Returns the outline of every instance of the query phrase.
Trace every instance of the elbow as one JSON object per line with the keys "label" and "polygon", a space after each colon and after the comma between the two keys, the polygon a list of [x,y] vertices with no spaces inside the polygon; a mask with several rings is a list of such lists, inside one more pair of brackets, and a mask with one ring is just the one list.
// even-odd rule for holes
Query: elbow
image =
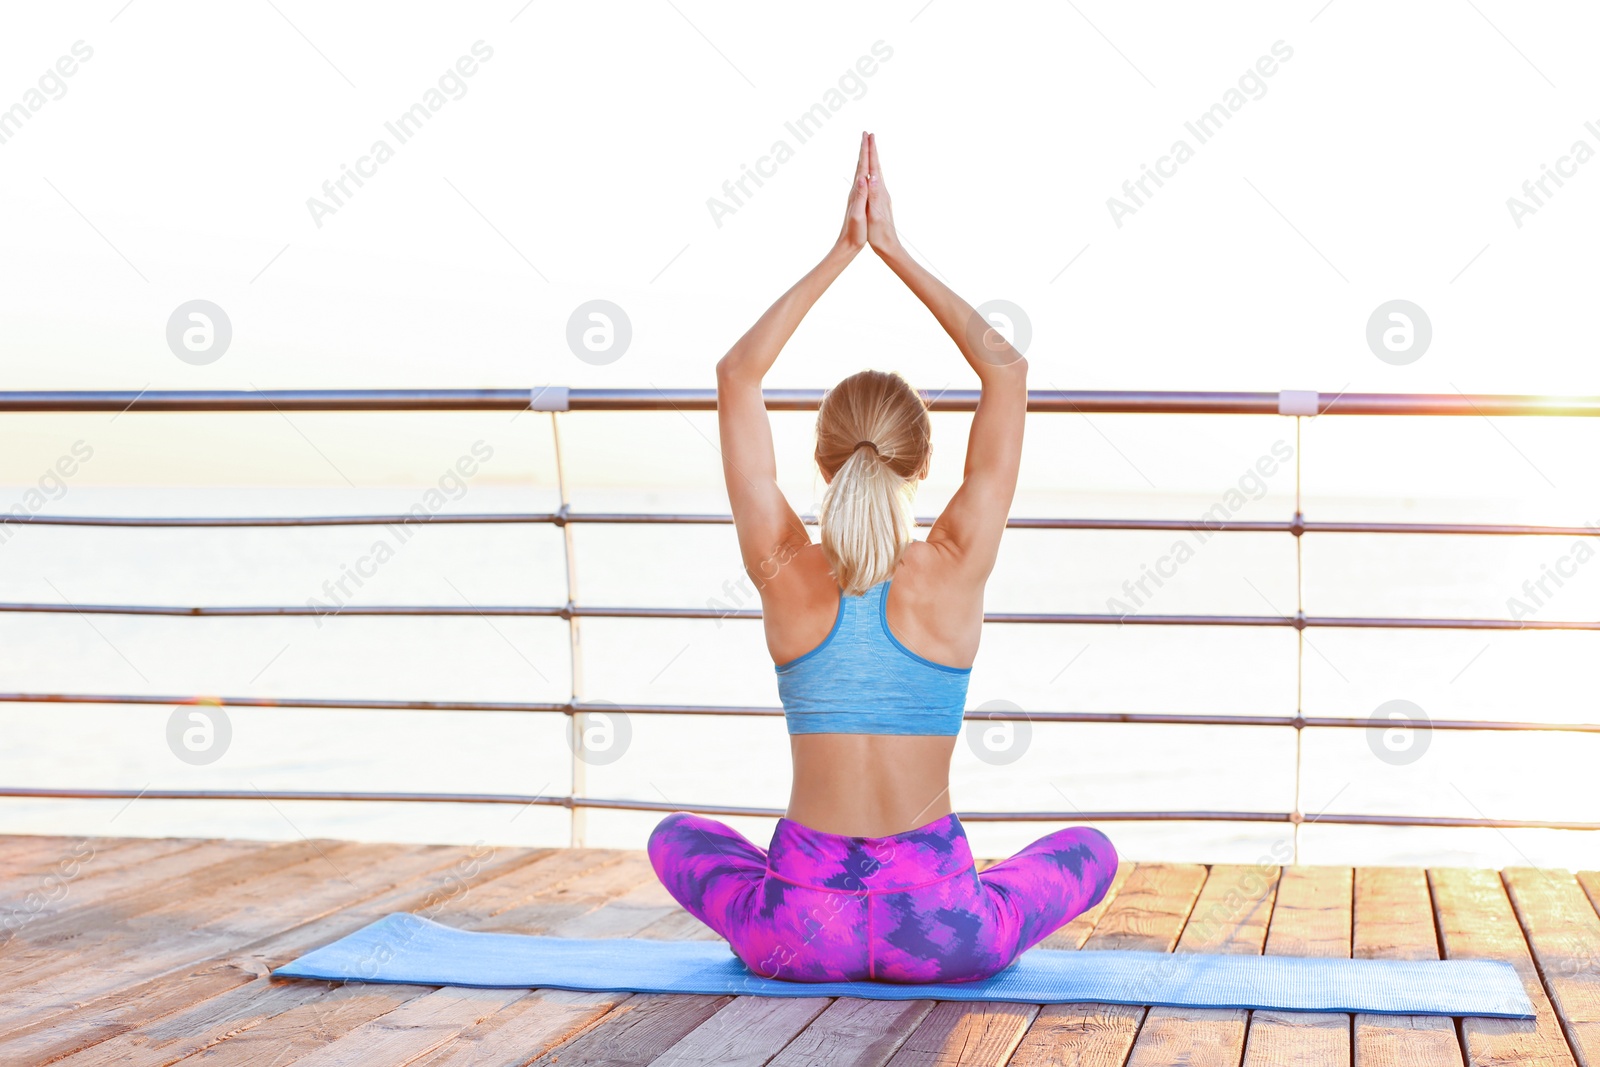
{"label": "elbow", "polygon": [[997,359],[988,363],[980,377],[985,386],[992,384],[1021,386],[1025,388],[1028,368],[1027,360],[1009,344],[1004,351],[1011,357],[1003,360]]}
{"label": "elbow", "polygon": [[[716,366],[716,379],[719,386],[744,383],[752,378],[747,370],[741,366],[743,360],[734,352],[730,352],[719,360]],[[759,383],[760,377],[756,376],[754,380]]]}

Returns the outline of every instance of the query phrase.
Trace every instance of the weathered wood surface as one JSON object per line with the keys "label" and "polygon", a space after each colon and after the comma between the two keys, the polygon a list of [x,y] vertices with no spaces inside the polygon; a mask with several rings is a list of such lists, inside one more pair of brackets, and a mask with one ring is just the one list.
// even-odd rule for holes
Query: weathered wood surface
{"label": "weathered wood surface", "polygon": [[[1265,942],[1280,870],[1274,866],[1237,866],[1213,865],[1175,951],[1260,955]],[[1241,1061],[1249,1016],[1246,1010],[1156,1007],[1149,1010],[1128,1061],[1129,1067],[1165,1067],[1174,1063],[1197,1067],[1236,1067]]]}
{"label": "weathered wood surface", "polygon": [[1540,979],[1561,1022],[1571,1050],[1582,1067],[1600,1067],[1600,920],[1578,882],[1568,872],[1514,867],[1503,872],[1503,879],[1536,964]]}
{"label": "weathered wood surface", "polygon": [[[1280,876],[1265,947],[1267,955],[1349,957],[1351,948],[1353,870],[1348,868],[1306,866],[1285,868]],[[1252,1011],[1243,1067],[1281,1067],[1351,1063],[1351,1017],[1345,1014],[1268,1011]]]}
{"label": "weathered wood surface", "polygon": [[[1209,871],[1201,865],[1137,864],[1123,881],[1119,890],[1082,946],[1084,950],[1129,949],[1170,952],[1177,943]],[[1010,1062],[1023,1067],[1070,1064],[1118,1067],[1126,1062],[1148,1009],[1142,1007],[1083,1003],[1043,1006]]]}
{"label": "weathered wood surface", "polygon": [[[1362,868],[1355,871],[1352,955],[1357,958],[1438,959],[1438,940],[1425,872],[1419,868]],[[1358,1014],[1354,1017],[1354,1067],[1459,1067],[1464,1062],[1453,1019],[1439,1016],[1405,1016]]]}
{"label": "weathered wood surface", "polygon": [[1123,863],[1104,902],[1050,936],[1047,947],[1410,958],[1498,958],[1516,966],[1540,1014],[1535,1022],[1408,1017],[1110,1006],[641,995],[277,981],[270,970],[393,911],[415,912],[464,928],[587,937],[715,938],[666,896],[641,853],[600,850],[498,849],[321,841],[267,842],[0,836],[0,915],[12,936],[0,945],[0,1064],[363,1067],[500,1067],[598,1065],[781,1067],[930,1067],[1082,1065],[1227,1067],[1340,1062],[1362,1067],[1528,1064],[1600,1066],[1600,873],[1521,869],[1482,871]]}
{"label": "weathered wood surface", "polygon": [[1486,1018],[1465,1018],[1461,1024],[1468,1067],[1508,1067],[1514,1063],[1534,1067],[1571,1067],[1575,1063],[1499,875],[1494,871],[1459,869],[1430,869],[1428,881],[1445,958],[1485,958],[1509,961],[1517,970],[1538,1017],[1532,1021]]}

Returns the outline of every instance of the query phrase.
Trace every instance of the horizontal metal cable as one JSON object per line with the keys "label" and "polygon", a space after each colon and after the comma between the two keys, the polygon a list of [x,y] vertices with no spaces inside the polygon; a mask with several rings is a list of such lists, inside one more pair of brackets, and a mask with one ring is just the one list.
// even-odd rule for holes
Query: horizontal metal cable
{"label": "horizontal metal cable", "polygon": [[[702,715],[718,717],[782,717],[782,707],[743,705],[681,705],[614,702],[521,702],[447,701],[127,694],[80,694],[0,692],[0,703],[31,703],[242,707],[290,709],[541,713],[622,712],[631,715]],[[1389,729],[1409,724],[1356,717],[1243,715],[1119,712],[967,709],[964,717],[971,721],[1013,721],[1074,723],[1276,727],[1285,728]],[[1506,732],[1533,731],[1600,733],[1600,723],[1505,720],[1430,720],[1410,727],[1421,730]]]}
{"label": "horizontal metal cable", "polygon": [[[626,606],[419,605],[271,605],[197,606],[0,602],[0,613],[33,613],[194,617],[334,617],[338,616],[429,617],[474,616],[584,618],[692,619],[761,619],[761,609],[665,608]],[[1504,630],[1600,630],[1600,620],[1366,617],[1316,616],[1151,615],[1104,613],[1039,613],[997,612],[984,614],[984,623],[1028,624],[1328,628]]]}
{"label": "horizontal metal cable", "polygon": [[[474,794],[406,792],[287,791],[270,790],[90,789],[0,787],[0,797],[35,799],[126,799],[342,801],[413,803],[469,803],[656,812],[690,811],[708,815],[779,818],[785,810],[777,808],[699,804],[685,805],[668,802],[546,795]],[[1518,829],[1598,830],[1600,822],[1490,819],[1413,815],[1367,814],[1322,814],[1309,818],[1294,813],[1271,812],[1184,810],[1156,811],[997,811],[957,813],[965,822],[1040,822],[1083,823],[1106,822],[1248,822]]]}
{"label": "horizontal metal cable", "polygon": [[[715,389],[595,388],[547,387],[512,389],[434,389],[268,390],[20,391],[0,392],[0,413],[39,412],[125,412],[456,411],[564,410],[577,411],[714,411],[716,406]],[[1315,393],[1316,414],[1345,415],[1510,416],[1600,417],[1600,397],[1568,396],[1429,394],[1342,394]],[[1029,390],[1029,412],[1209,414],[1284,414],[1279,392],[1230,392]],[[815,411],[823,398],[823,389],[764,389],[766,408],[775,411]],[[931,411],[975,411],[979,390],[950,390],[929,394]]]}
{"label": "horizontal metal cable", "polygon": [[[385,514],[309,516],[85,516],[38,514],[0,515],[0,524],[140,528],[253,528],[439,524],[446,525],[509,524],[732,525],[731,514],[701,513],[556,512]],[[1521,524],[1392,523],[1352,521],[1224,521],[1177,519],[1012,517],[1005,524],[1010,529],[1312,533],[1531,536],[1600,536],[1600,527]],[[927,529],[937,521],[936,515],[917,517],[916,525]],[[816,515],[800,516],[805,525],[817,525]]]}

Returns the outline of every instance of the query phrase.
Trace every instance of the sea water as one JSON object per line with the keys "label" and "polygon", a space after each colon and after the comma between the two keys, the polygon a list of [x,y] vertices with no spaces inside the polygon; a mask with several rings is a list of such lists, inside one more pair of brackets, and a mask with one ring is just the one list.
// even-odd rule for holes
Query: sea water
{"label": "sea water", "polygon": [[[1374,827],[1319,824],[1320,813],[1402,813],[1474,818],[1600,820],[1592,776],[1600,741],[1594,734],[1416,731],[1386,717],[1397,706],[1434,718],[1593,722],[1594,633],[1138,625],[1149,614],[1293,615],[1503,617],[1519,598],[1539,619],[1600,617],[1600,582],[1573,556],[1575,539],[1311,534],[1298,544],[1289,533],[1010,530],[985,595],[989,612],[1127,613],[1123,625],[987,625],[973,671],[969,706],[1044,711],[1351,717],[1372,723],[1359,729],[1033,722],[1005,733],[975,722],[956,744],[952,791],[957,810],[1057,812],[1048,822],[968,824],[978,852],[1001,855],[1084,811],[1302,811],[1306,823],[1103,822],[1123,853],[1133,859],[1249,863],[1296,853],[1302,863],[1597,866],[1600,835],[1570,831]],[[0,601],[65,606],[54,614],[0,612],[0,686],[6,693],[563,702],[575,688],[567,622],[480,612],[498,605],[561,605],[568,596],[563,530],[549,523],[212,529],[104,528],[12,524],[0,549]],[[574,783],[567,718],[557,713],[228,708],[226,745],[203,761],[185,755],[183,705],[0,703],[0,782],[12,787],[453,792],[564,795]],[[567,810],[546,805],[133,800],[0,800],[0,832],[566,844],[574,828]],[[782,719],[638,714],[627,717],[625,747],[583,767],[586,794],[692,808],[697,804],[783,807],[790,781]],[[578,693],[588,701],[777,706],[775,682],[758,621],[583,618]],[[560,503],[553,484],[529,487],[467,477],[430,502],[434,480],[379,488],[79,486],[40,513],[236,515],[551,511]],[[584,605],[756,608],[728,525],[574,525],[576,601]],[[1278,478],[1236,510],[1228,495],[1253,464],[1243,463],[1212,491],[1023,489],[1012,514],[1284,519],[1293,512],[1292,483]],[[1491,521],[1495,505],[1353,493],[1302,501],[1311,517]],[[667,489],[611,484],[576,494],[578,510],[719,512],[728,506],[720,488]],[[193,618],[81,613],[72,608],[110,604],[318,606],[318,617]],[[638,848],[660,813],[589,811],[581,830],[588,845]],[[445,618],[354,616],[339,609],[383,604],[456,606],[467,613]],[[730,820],[764,843],[771,819]]]}

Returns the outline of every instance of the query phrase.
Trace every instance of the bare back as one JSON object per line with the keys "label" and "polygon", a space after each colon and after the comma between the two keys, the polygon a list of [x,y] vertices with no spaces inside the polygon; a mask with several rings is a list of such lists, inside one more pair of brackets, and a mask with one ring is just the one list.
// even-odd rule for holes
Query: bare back
{"label": "bare back", "polygon": [[[791,736],[794,775],[787,817],[823,832],[872,837],[887,836],[920,826],[950,813],[949,768],[955,737],[863,734],[804,734]],[[892,632],[901,643],[924,658],[953,667],[971,667],[977,652],[982,622],[983,581],[952,563],[936,545],[916,540],[908,545],[890,584],[884,613]],[[839,591],[819,545],[800,548],[775,579],[764,584],[762,595],[767,645],[775,663],[791,661],[822,643],[836,619]]]}
{"label": "bare back", "polygon": [[[767,645],[775,663],[784,664],[819,646],[829,634],[839,608],[839,588],[824,555],[777,485],[777,463],[761,382],[807,312],[866,244],[931,312],[979,379],[982,388],[969,433],[962,482],[926,536],[906,546],[883,603],[889,629],[900,643],[921,658],[958,669],[972,666],[979,644],[984,583],[992,570],[1018,478],[1027,400],[1026,361],[997,328],[908,253],[897,236],[874,137],[864,130],[843,227],[826,256],[772,304],[717,364],[719,447],[742,560],[761,594]],[[788,816],[820,832],[877,837],[903,832],[950,814],[949,769],[955,738],[932,735],[803,733],[791,736],[794,776]]]}

